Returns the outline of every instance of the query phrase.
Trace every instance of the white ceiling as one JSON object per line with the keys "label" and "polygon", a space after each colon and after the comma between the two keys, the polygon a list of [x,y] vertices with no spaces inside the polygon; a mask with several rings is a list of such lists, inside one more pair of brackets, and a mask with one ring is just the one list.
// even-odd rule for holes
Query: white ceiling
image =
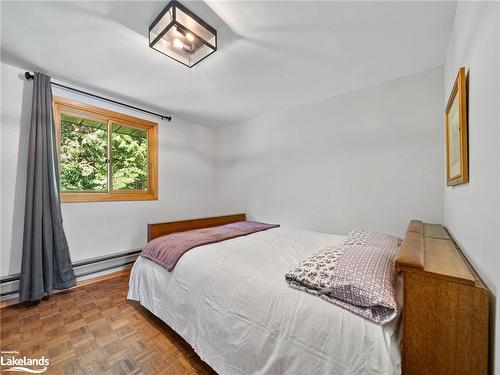
{"label": "white ceiling", "polygon": [[60,79],[169,112],[176,116],[201,124],[219,126],[240,122],[267,112],[295,106],[429,69],[443,64],[455,10],[455,2],[324,2],[182,1],[185,5],[218,30],[218,52],[190,69],[149,48],[147,34],[148,26],[168,2],[125,1],[79,2],[1,2],[1,49],[3,61],[46,72]]}

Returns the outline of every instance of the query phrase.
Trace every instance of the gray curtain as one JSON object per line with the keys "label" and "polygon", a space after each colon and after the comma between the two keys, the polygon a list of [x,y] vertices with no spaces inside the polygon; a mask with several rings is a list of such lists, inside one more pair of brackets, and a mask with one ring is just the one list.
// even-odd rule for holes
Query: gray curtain
{"label": "gray curtain", "polygon": [[54,289],[66,289],[75,285],[75,277],[63,228],[59,192],[59,184],[58,161],[56,150],[56,137],[52,106],[52,94],[49,76],[34,72],[31,124],[29,140],[26,195],[22,263],[20,282],[20,301],[36,301],[51,294]]}

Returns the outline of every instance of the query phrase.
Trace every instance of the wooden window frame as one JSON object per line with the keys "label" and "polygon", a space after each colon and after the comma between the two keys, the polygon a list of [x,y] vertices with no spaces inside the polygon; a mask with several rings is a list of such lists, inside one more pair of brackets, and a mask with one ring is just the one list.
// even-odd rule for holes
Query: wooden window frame
{"label": "wooden window frame", "polygon": [[[60,198],[62,203],[81,202],[122,201],[135,201],[158,200],[158,123],[131,116],[56,96],[53,99],[53,108],[57,142],[58,161],[60,162],[61,113],[68,113],[83,116],[90,118],[98,118],[108,121],[108,134],[111,138],[111,127],[113,123],[118,123],[146,130],[148,134],[148,190],[113,190],[111,182],[112,178],[111,173],[108,173],[108,192],[75,192],[61,191]],[[111,145],[108,141],[108,154],[111,155]]]}

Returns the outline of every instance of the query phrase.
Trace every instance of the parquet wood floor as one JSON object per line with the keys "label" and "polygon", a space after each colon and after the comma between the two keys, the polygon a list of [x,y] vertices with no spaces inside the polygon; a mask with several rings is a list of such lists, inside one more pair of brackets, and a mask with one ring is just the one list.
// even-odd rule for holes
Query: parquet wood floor
{"label": "parquet wood floor", "polygon": [[185,341],[164,323],[135,302],[126,300],[128,285],[128,275],[124,275],[57,294],[35,305],[19,305],[7,307],[0,310],[1,320],[1,351],[15,350],[21,353],[17,356],[38,357],[44,356],[51,361],[47,374],[216,374],[213,370],[199,358]]}

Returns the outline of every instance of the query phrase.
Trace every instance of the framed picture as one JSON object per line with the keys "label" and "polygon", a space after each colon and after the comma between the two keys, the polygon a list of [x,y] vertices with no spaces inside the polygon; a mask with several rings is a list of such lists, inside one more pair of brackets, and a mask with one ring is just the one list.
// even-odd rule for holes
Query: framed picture
{"label": "framed picture", "polygon": [[465,68],[461,67],[458,73],[451,93],[446,108],[445,116],[446,138],[446,161],[447,185],[451,186],[469,182],[468,159],[468,139],[467,116],[467,85],[465,72]]}

